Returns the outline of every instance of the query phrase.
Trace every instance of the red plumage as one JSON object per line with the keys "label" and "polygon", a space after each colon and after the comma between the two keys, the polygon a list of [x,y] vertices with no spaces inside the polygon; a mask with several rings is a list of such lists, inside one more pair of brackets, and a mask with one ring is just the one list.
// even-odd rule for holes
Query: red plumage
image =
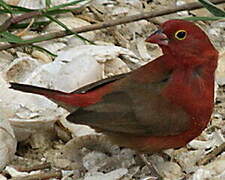
{"label": "red plumage", "polygon": [[[163,55],[153,61],[130,73],[117,76],[91,84],[71,93],[67,93],[21,84],[11,83],[11,88],[18,90],[42,95],[58,103],[71,112],[67,118],[70,122],[88,125],[106,134],[114,142],[120,145],[133,148],[140,151],[154,152],[169,148],[181,147],[197,136],[206,128],[213,110],[214,88],[214,75],[218,59],[218,53],[211,43],[208,37],[199,27],[192,23],[182,20],[170,20],[162,24],[161,29],[147,38],[146,42],[156,43],[163,49]],[[78,110],[73,110],[79,106]]]}

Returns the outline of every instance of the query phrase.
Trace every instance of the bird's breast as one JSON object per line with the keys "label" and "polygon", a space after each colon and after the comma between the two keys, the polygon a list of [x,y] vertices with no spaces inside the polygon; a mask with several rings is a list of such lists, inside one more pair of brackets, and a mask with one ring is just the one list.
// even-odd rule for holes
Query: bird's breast
{"label": "bird's breast", "polygon": [[200,76],[191,70],[189,71],[179,71],[175,72],[171,77],[170,82],[163,92],[163,96],[168,98],[172,103],[182,107],[183,110],[189,114],[191,123],[194,127],[193,127],[196,131],[198,133],[204,129],[207,125],[210,119],[212,113],[214,101],[214,75],[207,76],[207,78]]}

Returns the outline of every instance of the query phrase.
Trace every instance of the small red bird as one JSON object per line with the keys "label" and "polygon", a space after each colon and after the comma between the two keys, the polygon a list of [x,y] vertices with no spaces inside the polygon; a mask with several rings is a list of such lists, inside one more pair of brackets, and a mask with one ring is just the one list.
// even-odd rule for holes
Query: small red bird
{"label": "small red bird", "polygon": [[14,83],[10,83],[13,89],[42,95],[52,100],[71,112],[67,118],[70,122],[87,125],[107,135],[113,142],[123,146],[132,148],[142,152],[156,152],[164,149],[182,147],[202,132],[206,127],[209,121],[212,113],[214,101],[214,75],[218,59],[218,53],[211,43],[206,34],[197,26],[193,23],[182,20],[170,20],[162,24],[161,28],[146,39],[147,42],[158,44],[162,49],[163,55],[151,62],[129,73],[115,76],[89,85],[70,93],[67,93],[33,86]]}

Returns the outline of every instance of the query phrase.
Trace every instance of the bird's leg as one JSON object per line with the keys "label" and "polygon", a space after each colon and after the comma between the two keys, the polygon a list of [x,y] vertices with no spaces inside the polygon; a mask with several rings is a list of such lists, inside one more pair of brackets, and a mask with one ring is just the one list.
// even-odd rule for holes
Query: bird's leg
{"label": "bird's leg", "polygon": [[143,153],[138,153],[138,154],[141,159],[147,166],[151,172],[152,177],[153,175],[152,179],[158,180],[162,180],[162,178],[154,164],[150,161],[149,162]]}

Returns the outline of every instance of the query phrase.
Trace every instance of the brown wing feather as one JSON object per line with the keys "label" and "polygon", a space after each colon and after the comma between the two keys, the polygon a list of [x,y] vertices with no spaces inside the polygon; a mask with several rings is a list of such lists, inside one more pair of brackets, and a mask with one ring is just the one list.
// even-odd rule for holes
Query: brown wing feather
{"label": "brown wing feather", "polygon": [[124,73],[126,74],[121,74],[110,77],[109,78],[103,79],[99,81],[91,83],[76,90],[70,93],[85,93],[89,91],[94,90],[97,88],[101,88],[100,87],[105,85],[109,83],[123,78],[127,76],[130,73]]}
{"label": "brown wing feather", "polygon": [[169,81],[170,72],[160,74],[160,81],[157,76],[157,82],[155,81],[146,85],[147,84],[140,84],[130,83],[127,85],[125,85],[118,90],[104,96],[102,101],[93,105],[84,108],[80,108],[76,111],[70,114],[66,119],[75,123],[88,125],[103,132],[120,133],[130,134],[140,136],[162,136],[175,135],[180,133],[188,129],[189,125],[189,118],[187,114],[179,107],[170,103],[168,100],[161,95],[162,89],[166,86]]}

